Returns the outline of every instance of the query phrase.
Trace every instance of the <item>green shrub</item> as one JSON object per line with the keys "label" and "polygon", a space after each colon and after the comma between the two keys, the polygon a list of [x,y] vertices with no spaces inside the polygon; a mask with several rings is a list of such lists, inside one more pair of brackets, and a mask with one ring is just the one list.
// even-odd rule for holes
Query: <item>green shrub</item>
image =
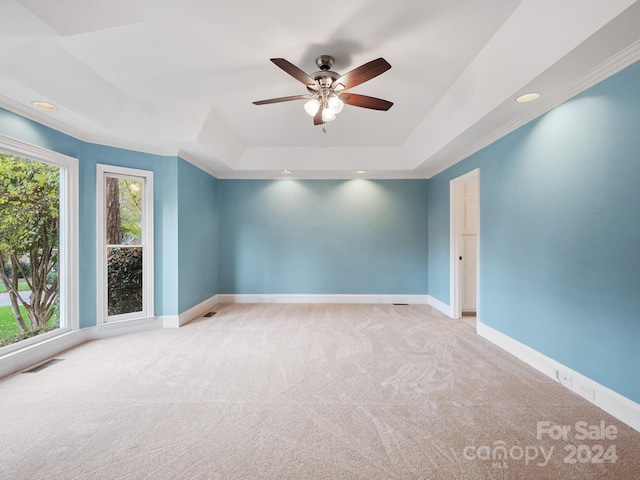
{"label": "green shrub", "polygon": [[53,330],[59,327],[55,325],[48,325],[45,327],[39,328],[35,330],[30,330],[25,332],[21,332],[10,336],[5,338],[0,338],[0,347],[2,347],[33,337]]}
{"label": "green shrub", "polygon": [[115,315],[134,312],[138,312],[142,310],[142,271],[143,267],[142,248],[113,248],[108,251],[107,259],[108,263],[108,315]]}
{"label": "green shrub", "polygon": [[[17,272],[18,278],[24,278],[22,271],[26,274],[29,278],[30,274],[30,266],[29,262],[19,259],[19,264],[22,269],[23,270]],[[12,271],[12,267],[10,262],[6,262],[4,267],[9,277],[12,278],[13,273]]]}

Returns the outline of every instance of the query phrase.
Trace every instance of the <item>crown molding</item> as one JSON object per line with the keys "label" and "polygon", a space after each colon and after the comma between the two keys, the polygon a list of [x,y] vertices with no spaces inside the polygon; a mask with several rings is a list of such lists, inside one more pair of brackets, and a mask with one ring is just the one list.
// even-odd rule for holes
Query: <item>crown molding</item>
{"label": "crown molding", "polygon": [[50,117],[5,96],[0,95],[0,107],[18,115],[81,141],[87,143],[151,154],[163,156],[178,156],[178,149],[160,147],[143,143],[120,140],[98,135],[89,134],[62,121]]}
{"label": "crown molding", "polygon": [[602,63],[581,77],[567,85],[554,94],[544,98],[531,108],[495,129],[459,152],[444,163],[438,163],[433,168],[425,170],[427,178],[431,178],[484,148],[510,133],[604,80],[612,76],[640,59],[640,40]]}
{"label": "crown molding", "polygon": [[207,173],[216,178],[222,178],[219,173],[213,168],[211,166],[192,155],[180,149],[177,153],[178,157],[184,160]]}
{"label": "crown molding", "polygon": [[82,131],[63,122],[52,118],[51,117],[39,112],[33,108],[28,107],[5,96],[0,94],[0,107],[25,118],[62,133],[70,136],[81,141],[85,141],[84,137],[85,135]]}

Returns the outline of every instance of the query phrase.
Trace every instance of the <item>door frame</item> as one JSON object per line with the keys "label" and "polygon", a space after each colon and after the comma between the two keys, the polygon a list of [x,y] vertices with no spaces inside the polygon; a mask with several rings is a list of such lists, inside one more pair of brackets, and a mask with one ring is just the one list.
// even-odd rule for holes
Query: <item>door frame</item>
{"label": "door frame", "polygon": [[461,300],[462,283],[461,268],[461,263],[459,259],[461,252],[461,229],[463,217],[463,209],[462,184],[469,180],[475,180],[478,184],[478,221],[476,265],[477,278],[476,283],[476,317],[479,318],[480,302],[480,298],[479,294],[480,286],[480,260],[479,256],[480,246],[480,169],[477,168],[454,179],[450,180],[450,302],[451,318],[458,319],[462,317]]}

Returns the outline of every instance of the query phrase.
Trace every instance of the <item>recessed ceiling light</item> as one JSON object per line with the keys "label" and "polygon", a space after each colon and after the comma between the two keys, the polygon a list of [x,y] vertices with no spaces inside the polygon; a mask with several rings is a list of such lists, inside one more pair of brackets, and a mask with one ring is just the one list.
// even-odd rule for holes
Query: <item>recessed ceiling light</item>
{"label": "recessed ceiling light", "polygon": [[358,170],[357,169],[356,174],[364,174],[367,172],[364,170]]}
{"label": "recessed ceiling light", "polygon": [[286,170],[281,170],[281,173],[286,175],[291,173],[291,171],[284,169]]}
{"label": "recessed ceiling light", "polygon": [[43,110],[51,111],[58,110],[56,106],[46,102],[40,101],[35,101],[31,103],[37,108]]}
{"label": "recessed ceiling light", "polygon": [[519,103],[523,103],[530,102],[536,100],[540,97],[540,93],[529,93],[520,96],[515,100]]}

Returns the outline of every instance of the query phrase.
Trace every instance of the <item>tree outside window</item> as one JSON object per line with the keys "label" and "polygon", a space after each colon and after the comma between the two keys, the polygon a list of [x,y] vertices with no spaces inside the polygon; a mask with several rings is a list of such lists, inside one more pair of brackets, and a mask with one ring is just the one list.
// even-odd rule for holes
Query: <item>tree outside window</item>
{"label": "tree outside window", "polygon": [[0,151],[0,279],[9,297],[11,312],[18,328],[18,334],[0,341],[0,346],[58,327],[59,287],[57,271],[58,259],[60,200],[60,168]]}
{"label": "tree outside window", "polygon": [[113,316],[143,311],[143,263],[142,232],[142,197],[144,184],[141,179],[106,176],[105,181],[106,224],[107,264],[107,304],[108,316]]}

